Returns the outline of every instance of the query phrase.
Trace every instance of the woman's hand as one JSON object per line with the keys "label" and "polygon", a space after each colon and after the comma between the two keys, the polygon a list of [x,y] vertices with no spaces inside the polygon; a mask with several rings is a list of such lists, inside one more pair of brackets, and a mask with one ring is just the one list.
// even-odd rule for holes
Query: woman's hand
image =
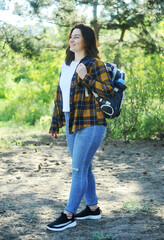
{"label": "woman's hand", "polygon": [[58,139],[58,138],[57,134],[56,134],[52,132],[51,131],[50,136],[54,139]]}
{"label": "woman's hand", "polygon": [[82,63],[81,63],[77,66],[76,71],[77,73],[81,79],[84,79],[85,75],[87,74],[87,70],[86,66]]}

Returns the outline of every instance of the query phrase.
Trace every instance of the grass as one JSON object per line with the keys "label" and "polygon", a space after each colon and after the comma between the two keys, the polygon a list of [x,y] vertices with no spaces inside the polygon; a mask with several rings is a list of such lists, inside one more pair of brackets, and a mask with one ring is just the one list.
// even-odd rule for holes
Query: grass
{"label": "grass", "polygon": [[[0,122],[0,150],[6,150],[11,149],[11,148],[16,146],[20,147],[25,146],[35,146],[35,142],[40,145],[44,144],[48,141],[50,140],[49,137],[49,133],[50,121],[47,121],[47,123],[43,122],[38,122],[33,126],[29,126],[31,125],[21,123],[19,124],[12,121],[7,121],[9,122]],[[61,137],[65,135],[65,128],[61,129],[60,134]]]}
{"label": "grass", "polygon": [[96,240],[114,240],[115,238],[116,237],[112,235],[114,234],[108,233],[110,234],[106,234],[97,232],[93,234],[93,239]]}
{"label": "grass", "polygon": [[147,214],[148,212],[155,211],[154,205],[155,207],[156,203],[154,199],[152,199],[148,201],[142,202],[137,201],[139,200],[135,200],[131,199],[129,202],[125,202],[122,207],[121,209],[127,212],[128,213],[133,213],[137,212],[138,213],[142,213]]}
{"label": "grass", "polygon": [[36,131],[40,131],[37,129],[33,129],[35,128],[27,125],[19,124],[19,125],[12,122],[3,123],[5,122],[0,122],[0,148],[4,150],[9,149],[15,146],[19,146],[19,147],[23,146],[23,142],[27,141],[32,140],[33,137],[32,136]]}

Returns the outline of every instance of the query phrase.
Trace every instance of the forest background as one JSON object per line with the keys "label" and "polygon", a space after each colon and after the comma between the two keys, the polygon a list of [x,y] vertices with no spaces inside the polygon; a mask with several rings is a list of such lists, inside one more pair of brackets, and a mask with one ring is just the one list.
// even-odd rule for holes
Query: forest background
{"label": "forest background", "polygon": [[[10,129],[20,127],[27,128],[33,127],[49,131],[56,88],[59,80],[60,68],[65,56],[65,51],[67,44],[67,36],[72,26],[76,23],[82,22],[87,24],[94,28],[99,43],[100,55],[103,61],[117,64],[117,67],[125,71],[127,88],[121,114],[118,118],[108,121],[108,125],[107,138],[140,139],[162,139],[164,134],[163,129],[164,124],[163,111],[164,73],[163,68],[164,58],[163,54],[164,44],[164,4],[162,0],[92,0],[94,1],[82,0],[76,1],[56,0],[23,0],[19,1],[13,0],[0,0],[0,94],[0,128],[7,127]],[[12,3],[12,14],[20,19],[18,23],[10,22],[7,13]],[[6,17],[2,19],[2,13],[6,13]]]}

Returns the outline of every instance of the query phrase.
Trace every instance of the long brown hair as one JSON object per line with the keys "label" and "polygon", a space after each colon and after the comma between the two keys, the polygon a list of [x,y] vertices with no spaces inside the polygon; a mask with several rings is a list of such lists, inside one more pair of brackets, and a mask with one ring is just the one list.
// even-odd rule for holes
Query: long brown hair
{"label": "long brown hair", "polygon": [[[92,57],[99,58],[98,53],[99,55],[99,51],[97,47],[97,43],[96,39],[95,34],[92,28],[82,23],[78,24],[76,24],[71,30],[68,36],[68,42],[70,38],[73,31],[73,30],[77,28],[81,30],[81,33],[84,39],[85,44],[86,48],[85,46],[86,55],[90,57]],[[75,55],[74,52],[70,51],[70,48],[69,43],[66,50],[66,57],[65,59],[66,65],[70,65],[71,62],[75,59]]]}

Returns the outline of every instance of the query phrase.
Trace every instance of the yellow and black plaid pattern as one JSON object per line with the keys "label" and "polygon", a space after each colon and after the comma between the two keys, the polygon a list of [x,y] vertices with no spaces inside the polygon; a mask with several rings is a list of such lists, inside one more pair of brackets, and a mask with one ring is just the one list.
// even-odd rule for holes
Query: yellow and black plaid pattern
{"label": "yellow and black plaid pattern", "polygon": [[[109,81],[110,77],[109,73],[108,73],[104,64],[100,59],[96,58],[90,58],[87,56],[80,61],[85,64],[88,72],[83,80],[78,76],[76,72],[74,74],[71,82],[70,95],[70,105],[69,128],[69,132],[70,134],[75,131],[77,131],[85,127],[96,125],[106,125],[106,121],[102,112],[96,100],[91,91],[93,91],[102,97],[107,98],[111,98],[113,95],[113,90],[111,86]],[[55,101],[55,105],[53,113],[50,131],[51,132],[59,133],[59,128],[65,125],[65,121],[64,114],[62,111],[63,104],[62,97],[62,93],[59,85],[57,91]],[[88,90],[88,96],[85,96],[85,86]]]}

